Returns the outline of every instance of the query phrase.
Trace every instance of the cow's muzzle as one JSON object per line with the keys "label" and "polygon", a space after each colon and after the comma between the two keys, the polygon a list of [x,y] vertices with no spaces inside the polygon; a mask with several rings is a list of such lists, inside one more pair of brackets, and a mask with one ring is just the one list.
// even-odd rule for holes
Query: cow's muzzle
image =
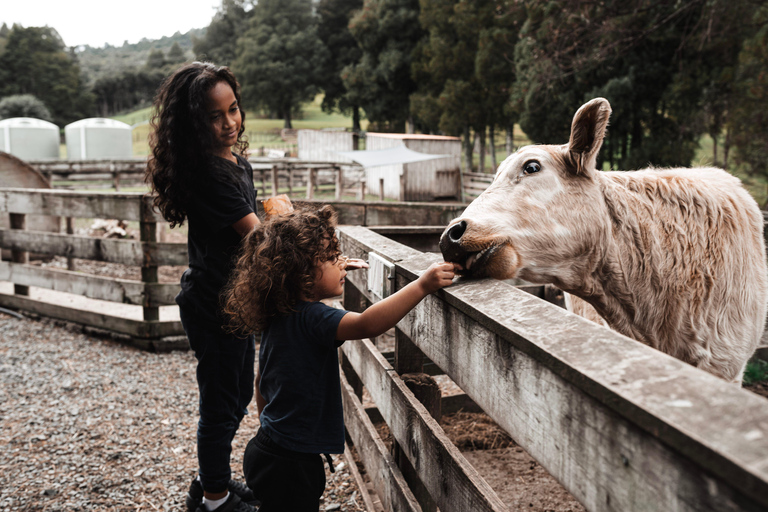
{"label": "cow's muzzle", "polygon": [[470,252],[463,248],[461,244],[461,239],[467,227],[467,222],[462,220],[446,229],[442,235],[439,244],[444,260],[448,262],[454,262],[462,264],[465,262]]}

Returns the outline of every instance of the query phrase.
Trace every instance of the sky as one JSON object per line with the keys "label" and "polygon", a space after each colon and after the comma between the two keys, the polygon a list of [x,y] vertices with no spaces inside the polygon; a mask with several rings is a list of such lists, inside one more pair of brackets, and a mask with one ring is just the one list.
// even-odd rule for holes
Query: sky
{"label": "sky", "polygon": [[158,39],[179,32],[184,33],[193,28],[203,28],[209,25],[217,9],[221,4],[221,0],[137,0],[125,1],[103,0],[0,0],[0,27],[4,22],[10,27],[16,22],[25,27],[38,26],[48,26],[56,29],[67,46],[89,45],[93,47],[101,47],[106,43],[115,46],[122,46],[123,42],[136,43],[143,38]]}

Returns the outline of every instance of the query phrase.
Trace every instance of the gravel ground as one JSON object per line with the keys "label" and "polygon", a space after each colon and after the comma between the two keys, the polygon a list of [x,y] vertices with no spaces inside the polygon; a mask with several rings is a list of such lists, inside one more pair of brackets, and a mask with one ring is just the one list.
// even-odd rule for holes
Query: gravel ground
{"label": "gravel ground", "polygon": [[[196,470],[195,438],[197,391],[195,379],[195,360],[192,352],[182,351],[160,354],[145,352],[109,340],[86,335],[77,327],[47,319],[20,319],[0,313],[0,510],[61,511],[116,511],[183,510],[183,498]],[[334,463],[338,470],[332,475],[326,470],[328,482],[320,510],[364,511],[357,486],[341,456],[334,456]],[[233,444],[232,466],[234,477],[242,480],[241,460],[245,444],[258,428],[258,418],[249,414],[244,420]]]}

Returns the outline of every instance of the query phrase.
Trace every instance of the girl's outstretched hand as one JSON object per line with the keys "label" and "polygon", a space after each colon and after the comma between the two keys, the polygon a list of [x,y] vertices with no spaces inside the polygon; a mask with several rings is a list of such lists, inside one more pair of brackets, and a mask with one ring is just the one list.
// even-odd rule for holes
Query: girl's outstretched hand
{"label": "girl's outstretched hand", "polygon": [[419,277],[418,281],[427,294],[432,293],[451,284],[453,279],[456,275],[456,271],[462,269],[461,265],[457,263],[442,262],[433,264]]}

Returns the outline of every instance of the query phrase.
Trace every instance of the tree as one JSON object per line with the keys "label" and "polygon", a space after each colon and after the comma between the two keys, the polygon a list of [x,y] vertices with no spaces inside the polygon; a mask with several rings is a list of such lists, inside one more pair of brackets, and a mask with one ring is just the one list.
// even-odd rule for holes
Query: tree
{"label": "tree", "polygon": [[414,49],[424,33],[419,24],[419,9],[418,0],[365,0],[362,9],[355,14],[350,22],[349,29],[363,53],[359,62],[346,66],[342,72],[342,79],[348,91],[347,100],[362,107],[370,121],[379,125],[379,129],[403,130],[406,122],[411,119],[409,103],[410,96],[416,89],[416,84],[411,75],[411,62]]}
{"label": "tree", "polygon": [[480,169],[484,168],[486,128],[490,128],[492,141],[495,126],[514,124],[513,112],[508,106],[510,99],[510,89],[515,77],[513,55],[521,10],[515,2],[491,0],[421,0],[420,22],[429,35],[420,42],[414,54],[413,75],[420,88],[411,98],[411,111],[430,130],[438,129],[444,133],[464,136],[465,160],[470,167],[474,143],[470,133],[473,129],[480,142]]}
{"label": "tree", "polygon": [[312,0],[260,0],[254,7],[248,30],[238,41],[238,56],[232,66],[242,85],[242,99],[245,106],[275,113],[284,119],[286,128],[292,128],[292,114],[299,110],[302,103],[311,100],[317,92],[324,64],[329,54],[318,35],[317,22],[312,13]]}
{"label": "tree", "polygon": [[25,28],[15,24],[8,34],[5,50],[0,56],[0,97],[21,94],[31,94],[43,101],[52,114],[53,122],[61,126],[86,116],[91,112],[92,98],[84,87],[76,57],[72,51],[67,52],[61,39],[54,29],[47,27],[33,27]]}
{"label": "tree", "polygon": [[145,70],[161,70],[165,68],[167,63],[166,58],[164,52],[160,49],[153,49],[150,53],[147,59],[145,66]]}
{"label": "tree", "polygon": [[317,12],[319,17],[318,30],[318,35],[329,51],[330,57],[326,62],[320,85],[325,93],[321,107],[323,111],[330,113],[336,111],[346,114],[352,114],[353,120],[353,130],[360,131],[360,107],[349,99],[347,90],[342,79],[342,72],[345,67],[354,64],[359,61],[362,54],[361,50],[348,28],[351,16],[363,6],[363,0],[320,0],[317,7]]}
{"label": "tree", "polygon": [[183,50],[176,40],[172,45],[168,52],[166,59],[168,63],[175,66],[182,63],[186,61],[186,57]]}
{"label": "tree", "polygon": [[245,0],[223,0],[220,8],[214,16],[203,37],[193,39],[193,51],[197,59],[210,61],[218,65],[232,65],[237,55],[237,40],[246,30],[251,11],[245,11]]}
{"label": "tree", "polygon": [[756,30],[753,36],[745,40],[739,56],[735,79],[735,93],[728,120],[728,127],[731,132],[737,160],[751,175],[759,177],[765,182],[768,178],[768,114],[768,32],[768,6],[764,5],[755,12],[752,18]]}
{"label": "tree", "polygon": [[695,0],[672,2],[661,0],[612,0],[591,3],[570,0],[527,3],[527,18],[515,54],[518,78],[513,90],[513,101],[517,102],[521,111],[521,125],[528,136],[539,142],[566,141],[573,112],[585,101],[595,96],[603,96],[610,100],[614,110],[603,153],[611,164],[624,168],[636,168],[650,164],[664,166],[689,165],[694,154],[699,136],[709,128],[701,113],[705,110],[704,84],[714,83],[728,57],[726,51],[721,58],[716,52],[722,51],[729,32],[739,32],[738,16],[725,16],[734,5],[747,3],[751,0],[737,0],[728,4]]}
{"label": "tree", "polygon": [[4,119],[18,117],[28,117],[45,120],[51,122],[53,119],[51,113],[42,101],[30,94],[23,94],[21,95],[12,95],[0,99],[0,119]]}

